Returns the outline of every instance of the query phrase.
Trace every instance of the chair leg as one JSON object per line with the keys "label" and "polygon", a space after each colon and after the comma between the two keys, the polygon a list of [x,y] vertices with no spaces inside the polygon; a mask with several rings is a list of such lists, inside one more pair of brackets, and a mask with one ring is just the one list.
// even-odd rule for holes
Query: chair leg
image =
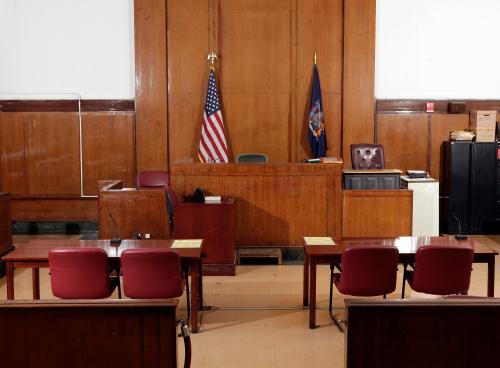
{"label": "chair leg", "polygon": [[122,299],[121,289],[120,274],[120,267],[117,267],[116,270],[117,278],[117,282],[118,298],[121,299]]}
{"label": "chair leg", "polygon": [[337,327],[340,331],[340,332],[345,333],[345,322],[344,320],[340,320],[332,313],[330,313],[330,316],[331,318],[334,322]]}
{"label": "chair leg", "polygon": [[332,313],[333,297],[333,278],[334,264],[330,265],[330,280],[329,299],[329,310],[330,314]]}
{"label": "chair leg", "polygon": [[335,265],[331,264],[333,265],[330,265],[330,284],[329,305],[329,314],[331,318],[334,322],[338,329],[343,333],[345,332],[345,323],[343,320],[339,320],[333,313],[333,279],[334,269]]}
{"label": "chair leg", "polygon": [[186,319],[189,324],[190,321],[190,314],[191,310],[190,299],[190,289],[188,273],[187,272],[185,273],[186,277],[186,295],[187,313],[187,317]]}
{"label": "chair leg", "polygon": [[118,298],[121,299],[122,299],[121,286],[120,279],[118,275],[118,281],[117,279],[118,285],[117,283],[118,293]]}
{"label": "chair leg", "polygon": [[403,276],[402,289],[402,293],[401,298],[404,299],[405,295],[405,289],[406,279],[407,267],[407,263],[404,263],[403,266]]}

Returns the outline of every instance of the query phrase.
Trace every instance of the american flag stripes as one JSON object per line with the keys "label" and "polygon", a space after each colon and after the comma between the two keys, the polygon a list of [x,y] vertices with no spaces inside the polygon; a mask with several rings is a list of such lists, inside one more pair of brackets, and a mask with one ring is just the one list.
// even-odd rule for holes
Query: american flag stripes
{"label": "american flag stripes", "polygon": [[225,163],[228,162],[228,152],[227,145],[224,133],[224,125],[220,105],[220,101],[216,84],[215,75],[214,70],[211,70],[208,85],[207,95],[205,104],[201,134],[198,155],[201,162],[219,163],[221,162]]}

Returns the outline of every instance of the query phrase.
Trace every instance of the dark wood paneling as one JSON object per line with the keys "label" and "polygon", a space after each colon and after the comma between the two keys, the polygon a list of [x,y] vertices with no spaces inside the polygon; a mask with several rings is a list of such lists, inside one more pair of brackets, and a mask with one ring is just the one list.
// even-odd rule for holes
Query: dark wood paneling
{"label": "dark wood paneling", "polygon": [[500,328],[500,304],[498,299],[442,300],[374,300],[350,299],[345,301],[347,314],[348,326],[345,336],[346,360],[346,368],[397,368],[401,367],[410,368],[472,367],[493,368],[498,367],[498,352],[496,348],[500,343],[498,332]]}
{"label": "dark wood paneling", "polygon": [[345,167],[350,167],[350,144],[374,142],[374,107],[375,103],[374,94],[375,46],[375,10],[376,0],[351,0],[344,2],[344,18],[343,79],[343,112],[342,149]]}
{"label": "dark wood paneling", "polygon": [[[443,141],[449,141],[450,132],[456,130],[463,130],[467,128],[469,124],[469,114],[433,114],[431,117],[431,124],[430,137],[426,138],[430,140],[430,176],[439,180],[441,173],[441,146]],[[420,137],[423,140],[427,137]]]}
{"label": "dark wood paneling", "polygon": [[[166,4],[165,0],[134,0],[135,51],[136,91],[136,139],[137,171],[154,170],[167,170],[168,166],[167,100],[167,69]],[[188,24],[183,32],[190,32]]]}
{"label": "dark wood paneling", "polygon": [[[158,367],[173,368],[177,367],[177,351],[176,318],[177,301],[163,300],[158,301],[116,300],[105,300],[101,301],[37,301],[32,302],[1,301],[0,306],[0,330],[6,332],[0,335],[0,351],[3,367],[50,367],[54,368],[121,367]],[[25,349],[29,346],[29,354]]]}
{"label": "dark wood paneling", "polygon": [[386,168],[403,170],[404,171],[410,169],[429,170],[428,165],[428,114],[381,114],[377,116],[377,143],[384,145],[385,164]]}
{"label": "dark wood paneling", "polygon": [[452,102],[459,102],[464,104],[464,113],[467,114],[473,110],[495,110],[500,113],[500,100],[434,100],[431,99],[427,100],[377,100],[376,107],[378,113],[420,113],[426,111],[426,102],[434,102],[435,107],[434,109],[436,113],[445,113],[449,112],[449,104]]}
{"label": "dark wood paneling", "polygon": [[12,249],[13,242],[12,239],[12,231],[11,208],[11,197],[9,193],[0,193],[0,256]]}
{"label": "dark wood paneling", "polygon": [[[178,195],[187,195],[192,193],[195,188],[202,187],[209,193],[216,195],[232,196],[236,197],[236,246],[257,246],[261,245],[284,246],[300,246],[302,237],[306,234],[314,234],[318,236],[332,236],[339,239],[341,234],[341,163],[330,164],[283,164],[255,165],[233,164],[220,165],[214,164],[176,164],[171,166],[171,185]],[[314,195],[310,194],[314,187]]]}
{"label": "dark wood paneling", "polygon": [[426,106],[427,102],[434,102],[435,106],[434,107],[434,112],[446,113],[448,110],[448,100],[377,100],[376,107],[378,113],[426,113]]}
{"label": "dark wood paneling", "polygon": [[125,187],[135,187],[134,122],[134,115],[130,113],[123,114],[111,113],[85,113],[82,118],[83,162],[83,191],[84,195],[97,195],[98,191],[98,181],[108,179],[119,179],[123,181]]}
{"label": "dark wood paneling", "polygon": [[57,113],[24,113],[26,128],[26,148],[28,187],[28,193],[35,194],[80,195],[80,150],[78,114],[74,113]]}
{"label": "dark wood paneling", "polygon": [[[0,112],[75,112],[79,111],[78,106],[78,100],[0,100]],[[134,111],[134,100],[81,100],[81,111],[98,111],[102,112],[107,111]]]}
{"label": "dark wood paneling", "polygon": [[27,168],[26,161],[25,138],[25,127],[23,115],[18,113],[0,113],[0,191],[4,191],[16,194],[23,194],[28,193]]}
{"label": "dark wood paneling", "polygon": [[411,190],[379,190],[375,191],[361,190],[345,190],[343,193],[343,215],[342,238],[387,238],[403,236],[410,236],[412,233],[412,205],[413,199]]}
{"label": "dark wood paneling", "polygon": [[12,207],[12,221],[97,221],[97,199],[93,198],[40,198],[26,198],[14,197],[11,203]]}

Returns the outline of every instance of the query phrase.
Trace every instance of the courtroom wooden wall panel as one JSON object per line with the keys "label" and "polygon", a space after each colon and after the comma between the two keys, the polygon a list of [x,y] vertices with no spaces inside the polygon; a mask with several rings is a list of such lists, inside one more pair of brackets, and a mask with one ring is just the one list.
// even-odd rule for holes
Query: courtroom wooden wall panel
{"label": "courtroom wooden wall panel", "polygon": [[119,179],[123,181],[125,187],[135,187],[135,155],[134,148],[135,144],[134,135],[134,113],[84,113],[82,119],[83,161],[83,195],[98,195],[98,181],[108,179]]}
{"label": "courtroom wooden wall panel", "polygon": [[198,149],[199,139],[208,79],[209,68],[207,58],[209,51],[209,37],[211,32],[209,21],[209,0],[190,0],[188,1],[167,1],[168,95],[169,159],[170,163],[195,157]]}
{"label": "courtroom wooden wall panel", "polygon": [[430,156],[430,176],[439,180],[441,173],[441,146],[443,141],[448,141],[450,132],[456,130],[463,130],[469,127],[469,114],[433,114],[431,118],[430,145],[431,149]]}
{"label": "courtroom wooden wall panel", "polygon": [[167,74],[166,0],[134,0],[135,51],[135,62],[136,84],[135,98],[136,118],[136,133],[137,171],[152,170],[166,170],[168,166],[168,140],[167,117]]}
{"label": "courtroom wooden wall panel", "polygon": [[[307,126],[314,51],[317,51],[322,86],[325,120],[330,150],[327,154],[341,156],[342,82],[342,0],[316,0],[312,1],[302,0],[257,1],[239,0],[167,0],[168,117],[169,145],[169,164],[195,158],[198,147],[209,68],[207,57],[209,51],[216,51],[219,57],[216,68],[231,159],[242,152],[261,152],[267,154],[271,162],[292,162],[310,156]],[[148,32],[147,28],[140,27],[136,32]]]}
{"label": "courtroom wooden wall panel", "polygon": [[53,112],[51,113],[24,113],[25,120],[27,160],[28,194],[64,195],[80,195],[80,150],[78,113],[71,113]]}
{"label": "courtroom wooden wall panel", "polygon": [[428,114],[379,114],[377,117],[377,143],[384,145],[385,164],[386,168],[400,169],[404,171],[410,169],[429,170],[428,163],[428,138],[429,125]]}
{"label": "courtroom wooden wall panel", "polygon": [[377,190],[373,191],[365,190],[344,190],[343,193],[342,217],[343,221],[342,228],[342,237],[347,238],[386,238],[404,236],[410,236],[412,233],[412,205],[413,199],[411,190]]}
{"label": "courtroom wooden wall panel", "polygon": [[230,141],[234,156],[247,152],[257,152],[267,154],[272,162],[288,162],[290,145],[289,139],[291,75],[291,32],[290,28],[291,4],[290,0],[279,0],[273,1],[261,0],[249,2],[248,0],[220,0],[219,23],[220,31],[218,35],[219,49],[221,56],[220,83]]}
{"label": "courtroom wooden wall panel", "polygon": [[16,112],[2,112],[0,115],[0,191],[9,192],[13,194],[24,194],[28,192],[28,188],[25,145],[25,127],[23,114]]}
{"label": "courtroom wooden wall panel", "polygon": [[12,221],[97,221],[98,215],[98,202],[96,198],[13,198],[11,203],[12,209]]}
{"label": "courtroom wooden wall panel", "polygon": [[321,82],[324,113],[324,120],[329,149],[326,155],[340,157],[342,153],[341,141],[342,96],[342,0],[298,0],[297,5],[297,30],[296,55],[297,61],[296,114],[295,123],[292,127],[295,140],[292,153],[292,161],[311,157],[310,147],[308,139],[308,128],[307,124],[310,105],[310,100],[312,84],[313,56],[316,51],[318,58],[318,68]]}
{"label": "courtroom wooden wall panel", "polygon": [[344,166],[350,168],[350,144],[363,143],[372,143],[374,139],[374,107],[375,103],[374,94],[375,43],[375,30],[376,0],[344,0],[344,22],[343,95],[343,128],[342,133]]}

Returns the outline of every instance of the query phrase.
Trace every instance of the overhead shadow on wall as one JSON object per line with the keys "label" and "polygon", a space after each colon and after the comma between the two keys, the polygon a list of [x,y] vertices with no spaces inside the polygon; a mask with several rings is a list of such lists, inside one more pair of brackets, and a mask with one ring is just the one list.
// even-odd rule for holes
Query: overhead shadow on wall
{"label": "overhead shadow on wall", "polygon": [[237,228],[236,237],[236,245],[240,247],[263,246],[288,246],[289,238],[289,231],[290,225],[281,218],[274,215],[255,205],[244,199],[238,198],[236,202],[237,208],[237,213],[243,213],[248,214],[248,218],[236,218],[236,224]]}

